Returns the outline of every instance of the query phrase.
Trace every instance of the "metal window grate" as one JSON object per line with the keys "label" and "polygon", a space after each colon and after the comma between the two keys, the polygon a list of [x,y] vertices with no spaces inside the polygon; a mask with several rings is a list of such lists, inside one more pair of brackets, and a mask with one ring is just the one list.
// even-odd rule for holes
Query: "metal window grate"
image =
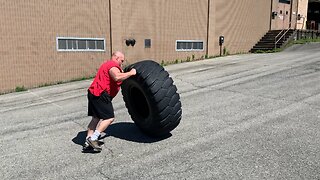
{"label": "metal window grate", "polygon": [[60,51],[105,51],[105,39],[103,38],[83,38],[65,37],[58,37],[56,38],[57,44],[57,50]]}
{"label": "metal window grate", "polygon": [[204,49],[204,41],[198,40],[177,40],[176,43],[176,51],[203,51]]}

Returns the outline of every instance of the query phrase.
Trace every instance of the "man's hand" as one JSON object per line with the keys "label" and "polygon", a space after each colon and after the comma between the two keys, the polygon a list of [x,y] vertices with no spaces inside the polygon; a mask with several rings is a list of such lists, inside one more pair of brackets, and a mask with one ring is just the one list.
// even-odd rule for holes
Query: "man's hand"
{"label": "man's hand", "polygon": [[129,71],[131,75],[136,75],[136,69],[133,68]]}

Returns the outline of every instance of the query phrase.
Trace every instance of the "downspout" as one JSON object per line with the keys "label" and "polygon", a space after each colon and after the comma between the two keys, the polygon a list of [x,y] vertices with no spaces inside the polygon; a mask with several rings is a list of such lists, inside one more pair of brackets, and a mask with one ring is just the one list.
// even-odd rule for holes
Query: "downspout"
{"label": "downspout", "polygon": [[297,0],[296,14],[296,18],[295,29],[297,29],[298,20],[297,17],[299,13],[299,0]]}
{"label": "downspout", "polygon": [[209,54],[209,29],[210,23],[209,19],[210,15],[210,0],[208,0],[208,7],[207,11],[208,15],[207,18],[207,35],[206,50],[206,55],[209,56],[208,52]]}
{"label": "downspout", "polygon": [[289,23],[289,29],[291,29],[292,23],[292,16],[293,8],[292,10],[293,6],[293,1],[295,0],[291,0],[290,3],[290,10]]}
{"label": "downspout", "polygon": [[270,19],[269,30],[272,30],[272,19],[273,5],[273,0],[271,0],[271,4],[270,17],[269,15]]}
{"label": "downspout", "polygon": [[111,51],[113,51],[112,48],[112,17],[111,16],[112,14],[111,9],[112,11],[111,4],[111,0],[109,0],[109,24],[110,30],[109,28],[110,34],[110,57],[111,57],[113,52]]}

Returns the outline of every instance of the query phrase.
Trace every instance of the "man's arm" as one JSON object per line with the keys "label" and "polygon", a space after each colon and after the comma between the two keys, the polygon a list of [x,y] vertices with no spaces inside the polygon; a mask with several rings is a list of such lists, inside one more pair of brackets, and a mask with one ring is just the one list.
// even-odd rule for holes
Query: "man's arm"
{"label": "man's arm", "polygon": [[131,76],[136,75],[136,71],[133,67],[129,72],[122,73],[124,72],[122,72],[116,67],[112,67],[109,71],[109,73],[113,80],[117,82],[120,81],[122,81],[130,77]]}

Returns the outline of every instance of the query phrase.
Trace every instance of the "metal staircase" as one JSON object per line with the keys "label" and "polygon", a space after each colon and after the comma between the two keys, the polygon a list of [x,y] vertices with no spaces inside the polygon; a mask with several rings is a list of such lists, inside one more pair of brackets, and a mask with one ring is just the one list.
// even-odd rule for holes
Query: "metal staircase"
{"label": "metal staircase", "polygon": [[292,37],[295,31],[296,30],[290,29],[284,29],[282,30],[272,30],[268,31],[250,51],[250,52],[265,51],[272,51],[278,48],[281,48],[287,44],[289,39]]}

